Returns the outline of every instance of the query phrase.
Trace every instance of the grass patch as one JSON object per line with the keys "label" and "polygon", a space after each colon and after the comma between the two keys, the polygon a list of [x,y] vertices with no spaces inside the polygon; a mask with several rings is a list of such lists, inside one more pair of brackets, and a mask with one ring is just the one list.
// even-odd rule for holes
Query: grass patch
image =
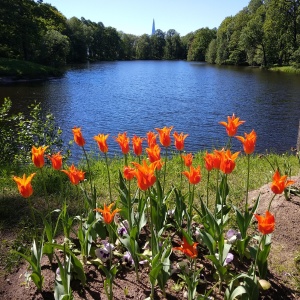
{"label": "grass patch", "polygon": [[275,67],[269,68],[270,71],[281,72],[293,74],[300,74],[300,69],[296,68],[292,66],[277,66]]}
{"label": "grass patch", "polygon": [[63,73],[61,70],[42,65],[34,63],[27,61],[18,60],[14,59],[0,58],[0,76],[5,76],[12,77],[18,79],[42,79],[50,77],[59,77],[63,75]]}

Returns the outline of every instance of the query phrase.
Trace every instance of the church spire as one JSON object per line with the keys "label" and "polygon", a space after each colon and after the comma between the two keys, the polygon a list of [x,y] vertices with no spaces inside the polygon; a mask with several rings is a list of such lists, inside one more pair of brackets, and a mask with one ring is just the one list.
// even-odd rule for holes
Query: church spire
{"label": "church spire", "polygon": [[153,18],[152,31],[152,35],[156,34],[155,33],[155,22]]}

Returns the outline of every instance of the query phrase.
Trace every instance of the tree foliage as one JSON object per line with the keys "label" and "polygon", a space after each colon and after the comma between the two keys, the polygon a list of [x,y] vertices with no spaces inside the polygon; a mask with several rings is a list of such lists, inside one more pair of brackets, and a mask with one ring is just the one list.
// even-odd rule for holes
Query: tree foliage
{"label": "tree foliage", "polygon": [[112,27],[105,27],[101,21],[97,23],[83,18],[79,19],[75,17],[68,19],[53,6],[42,1],[26,0],[1,0],[0,13],[0,57],[23,59],[58,67],[68,62],[80,62],[102,60],[163,59],[186,59],[192,61],[206,61],[210,63],[244,65],[259,65],[263,66],[289,64],[298,65],[300,48],[300,0],[250,0],[248,5],[235,15],[226,17],[217,29],[201,28],[182,36],[173,28],[165,32],[159,29],[152,35],[145,34],[137,36],[119,31]]}

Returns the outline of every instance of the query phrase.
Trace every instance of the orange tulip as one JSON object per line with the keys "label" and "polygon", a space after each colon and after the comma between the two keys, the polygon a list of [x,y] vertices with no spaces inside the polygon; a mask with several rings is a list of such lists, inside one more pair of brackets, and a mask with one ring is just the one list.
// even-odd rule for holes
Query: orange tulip
{"label": "orange tulip", "polygon": [[255,149],[257,136],[255,131],[253,129],[250,134],[245,133],[245,138],[241,136],[236,136],[236,138],[242,142],[244,151],[246,154],[250,154],[254,152]]}
{"label": "orange tulip", "polygon": [[274,230],[275,224],[275,220],[274,215],[273,215],[268,211],[266,211],[265,216],[266,217],[255,214],[254,215],[256,218],[258,222],[258,230],[263,234],[269,234],[273,232]]}
{"label": "orange tulip", "polygon": [[221,159],[224,152],[224,149],[220,150],[216,150],[215,148],[214,153],[213,167],[216,169],[220,169]]}
{"label": "orange tulip", "polygon": [[190,167],[192,165],[193,159],[193,154],[191,153],[184,155],[182,153],[181,157],[183,158],[185,166]]}
{"label": "orange tulip", "polygon": [[118,143],[120,147],[122,152],[124,155],[128,154],[129,150],[130,152],[129,146],[129,142],[130,140],[128,136],[127,138],[127,133],[125,132],[121,134],[120,132],[118,135],[119,136],[114,139],[118,142]]}
{"label": "orange tulip", "polygon": [[215,155],[211,153],[206,152],[205,157],[204,155],[205,164],[205,168],[210,172],[214,167]]}
{"label": "orange tulip", "polygon": [[188,136],[188,134],[185,134],[185,135],[182,133],[179,134],[176,132],[175,131],[173,135],[175,139],[175,146],[177,150],[182,151],[184,148],[184,141]]}
{"label": "orange tulip", "polygon": [[72,184],[76,185],[80,183],[79,182],[84,180],[85,176],[83,175],[86,173],[80,170],[78,170],[72,163],[71,168],[70,166],[68,170],[60,170],[63,172],[68,175],[69,178]]}
{"label": "orange tulip", "polygon": [[115,214],[121,211],[121,209],[114,209],[112,212],[111,210],[114,205],[114,203],[112,203],[108,206],[107,207],[104,203],[104,207],[103,209],[97,208],[94,210],[101,213],[103,218],[104,223],[106,224],[110,224],[114,219]]}
{"label": "orange tulip", "polygon": [[135,169],[128,166],[124,166],[123,173],[124,177],[126,180],[130,180],[134,178],[133,177],[135,176]]}
{"label": "orange tulip", "polygon": [[282,194],[285,188],[290,185],[294,183],[294,181],[288,180],[287,179],[287,175],[281,176],[278,170],[277,169],[275,173],[273,176],[273,181],[271,187],[272,192],[275,194]]}
{"label": "orange tulip", "polygon": [[43,146],[36,148],[34,145],[32,148],[32,160],[35,166],[39,168],[43,167],[44,165],[44,153],[48,146]]}
{"label": "orange tulip", "polygon": [[173,128],[173,126],[169,127],[165,127],[161,129],[159,128],[154,128],[158,131],[159,135],[160,142],[164,147],[168,147],[172,144],[171,143],[170,133]]}
{"label": "orange tulip", "polygon": [[147,139],[148,147],[151,148],[158,143],[157,142],[156,140],[157,134],[153,133],[155,132],[149,131],[147,134]]}
{"label": "orange tulip", "polygon": [[200,166],[199,166],[196,168],[195,168],[192,166],[190,166],[190,171],[186,171],[182,172],[188,179],[190,184],[196,184],[200,182],[201,180]]}
{"label": "orange tulip", "polygon": [[60,170],[62,166],[62,156],[59,151],[58,153],[52,154],[52,156],[47,156],[50,160],[52,164],[53,169],[58,170]]}
{"label": "orange tulip", "polygon": [[79,127],[74,127],[72,130],[74,136],[74,140],[77,145],[83,147],[85,144],[85,140],[82,135],[81,130],[81,128]]}
{"label": "orange tulip", "polygon": [[237,152],[233,154],[230,153],[232,152],[228,149],[227,151],[220,152],[221,154],[220,170],[225,174],[229,174],[234,170],[235,166],[235,161],[238,156],[240,152]]}
{"label": "orange tulip", "polygon": [[107,135],[101,134],[96,135],[98,136],[94,136],[94,139],[97,143],[100,151],[104,153],[107,153],[108,151],[107,139],[109,135],[108,133]]}
{"label": "orange tulip", "polygon": [[155,162],[156,161],[161,159],[161,154],[160,156],[161,149],[158,144],[155,145],[149,148],[146,148],[146,151],[148,155],[148,157],[151,163]]}
{"label": "orange tulip", "polygon": [[33,173],[30,175],[26,178],[26,177],[25,173],[22,178],[15,176],[14,175],[13,180],[17,183],[18,189],[21,195],[25,198],[27,198],[31,196],[33,192],[32,186],[31,183],[32,178],[34,177],[36,173]]}
{"label": "orange tulip", "polygon": [[185,238],[184,236],[183,238],[183,242],[180,247],[173,247],[172,251],[173,250],[177,250],[182,252],[189,257],[193,259],[197,258],[198,254],[197,245],[199,244],[194,242],[192,245],[189,244]]}
{"label": "orange tulip", "polygon": [[142,164],[139,164],[135,162],[131,163],[137,168],[134,172],[135,178],[136,176],[138,183],[137,181],[138,187],[142,190],[146,190],[152,186],[155,183],[156,179],[154,172],[157,167],[157,163],[155,162],[148,165],[147,164],[146,160],[143,160]]}
{"label": "orange tulip", "polygon": [[142,142],[146,139],[144,138],[139,137],[135,135],[134,135],[132,139],[133,146],[133,150],[135,154],[135,155],[140,156],[142,153]]}
{"label": "orange tulip", "polygon": [[227,118],[228,122],[220,122],[218,123],[226,127],[226,131],[229,137],[234,137],[232,136],[236,135],[238,127],[239,126],[244,123],[246,122],[244,121],[240,121],[238,117],[237,119],[233,113],[232,117],[228,116]]}

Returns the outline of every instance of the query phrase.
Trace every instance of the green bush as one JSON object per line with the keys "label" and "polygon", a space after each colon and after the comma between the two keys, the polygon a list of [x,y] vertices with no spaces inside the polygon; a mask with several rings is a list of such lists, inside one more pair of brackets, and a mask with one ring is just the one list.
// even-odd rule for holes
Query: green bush
{"label": "green bush", "polygon": [[[62,130],[57,126],[53,114],[49,113],[43,114],[40,103],[34,103],[29,106],[29,116],[25,117],[24,113],[19,113],[15,115],[11,113],[12,102],[9,98],[5,98],[4,102],[0,108],[0,164],[5,165],[5,164],[24,163],[31,161],[31,149],[33,145],[37,146],[46,145],[53,151],[60,151],[64,146],[63,140],[61,138]],[[70,153],[67,150],[66,153]]]}

